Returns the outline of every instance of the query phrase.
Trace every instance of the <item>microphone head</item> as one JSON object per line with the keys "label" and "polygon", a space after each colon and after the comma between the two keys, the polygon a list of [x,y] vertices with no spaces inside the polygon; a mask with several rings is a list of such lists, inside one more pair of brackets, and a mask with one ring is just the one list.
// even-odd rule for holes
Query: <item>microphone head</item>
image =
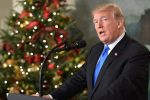
{"label": "microphone head", "polygon": [[86,41],[84,40],[77,40],[79,41],[75,41],[75,42],[71,44],[67,42],[65,42],[65,46],[62,48],[55,48],[54,51],[56,52],[65,51],[63,50],[68,51],[73,49],[77,49],[82,48],[86,46]]}

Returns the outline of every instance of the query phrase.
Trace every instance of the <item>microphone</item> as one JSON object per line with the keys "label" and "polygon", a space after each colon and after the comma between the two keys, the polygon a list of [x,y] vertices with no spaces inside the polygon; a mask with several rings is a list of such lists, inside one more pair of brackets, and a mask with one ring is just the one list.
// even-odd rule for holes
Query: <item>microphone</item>
{"label": "microphone", "polygon": [[[66,51],[68,51],[72,49],[81,48],[86,46],[86,44],[85,40],[80,40],[75,42],[71,44],[70,44],[66,41],[63,42],[54,47],[53,49],[49,51],[47,55],[43,61],[43,65],[42,63],[39,75],[39,96],[42,97],[43,95],[43,86],[42,88],[43,82],[43,77],[44,69],[46,65],[47,60],[48,60],[50,55],[55,52]],[[65,46],[61,48],[57,48],[61,46],[63,45]]]}
{"label": "microphone", "polygon": [[67,41],[64,45],[64,47],[60,48],[56,48],[55,47],[54,52],[67,51],[74,49],[82,48],[86,46],[86,41],[84,40],[77,40],[79,41],[74,41],[76,42],[69,44]]}

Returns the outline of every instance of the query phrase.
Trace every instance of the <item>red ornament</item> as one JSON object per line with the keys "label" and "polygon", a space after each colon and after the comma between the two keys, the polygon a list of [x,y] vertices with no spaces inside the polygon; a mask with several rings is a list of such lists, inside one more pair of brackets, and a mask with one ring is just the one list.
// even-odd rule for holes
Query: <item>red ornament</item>
{"label": "red ornament", "polygon": [[23,17],[29,16],[29,12],[25,10],[23,10],[19,16],[20,19],[25,18]]}
{"label": "red ornament", "polygon": [[22,50],[24,50],[24,43],[20,43],[19,45],[19,49]]}
{"label": "red ornament", "polygon": [[38,8],[42,7],[42,5],[43,5],[41,1],[35,1],[34,4],[35,7]]}
{"label": "red ornament", "polygon": [[56,33],[55,36],[56,40],[58,44],[62,43],[63,39],[61,38],[59,33]]}
{"label": "red ornament", "polygon": [[49,18],[50,12],[49,6],[48,8],[46,5],[46,3],[43,8],[43,17],[45,20]]}
{"label": "red ornament", "polygon": [[51,63],[48,65],[48,69],[53,70],[55,68],[55,64],[54,63]]}
{"label": "red ornament", "polygon": [[53,3],[56,8],[60,7],[59,6],[60,0],[52,0]]}
{"label": "red ornament", "polygon": [[40,54],[35,54],[34,57],[34,62],[36,63],[40,63],[42,60],[42,58]]}
{"label": "red ornament", "polygon": [[63,73],[63,71],[59,69],[58,71],[57,69],[57,74],[60,75],[64,74]]}
{"label": "red ornament", "polygon": [[4,50],[11,53],[15,53],[15,50],[12,44],[8,42],[7,42],[3,43],[3,44],[2,48],[3,46],[3,50]]}
{"label": "red ornament", "polygon": [[37,33],[35,33],[32,35],[31,42],[34,43],[38,40],[40,39],[41,35],[39,32]]}
{"label": "red ornament", "polygon": [[25,62],[26,60],[29,64],[33,63],[34,59],[34,56],[32,55],[28,55],[27,52],[24,56]]}
{"label": "red ornament", "polygon": [[35,20],[35,21],[30,22],[26,27],[27,30],[31,29],[35,26],[40,26],[38,27],[43,28],[45,26],[43,24],[38,21]]}

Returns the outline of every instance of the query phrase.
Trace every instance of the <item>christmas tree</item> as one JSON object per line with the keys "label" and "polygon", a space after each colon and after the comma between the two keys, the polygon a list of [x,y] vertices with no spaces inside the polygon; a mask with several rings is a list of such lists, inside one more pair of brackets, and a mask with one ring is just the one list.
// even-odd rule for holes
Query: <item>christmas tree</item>
{"label": "christmas tree", "polygon": [[[0,88],[1,86],[0,93],[0,98],[5,100],[7,93],[18,93],[25,94],[29,95],[38,92],[39,86],[39,71],[41,67],[43,60],[46,56],[49,51],[57,45],[65,41],[75,41],[79,36],[81,40],[82,34],[76,26],[74,21],[68,14],[67,4],[65,0],[25,0],[18,3],[22,5],[23,9],[20,13],[12,10],[11,14],[8,18],[7,22],[8,28],[7,30],[2,30],[1,32],[2,48],[0,51],[1,58],[0,61]],[[85,54],[85,50],[81,49],[76,49],[69,51],[63,51],[52,54],[47,61],[46,66],[44,66],[46,69],[44,73],[44,78],[42,87],[44,91],[44,94],[50,93],[54,89],[59,87],[64,81],[68,77],[74,74],[81,67],[84,62]],[[76,98],[84,100],[81,95]]]}

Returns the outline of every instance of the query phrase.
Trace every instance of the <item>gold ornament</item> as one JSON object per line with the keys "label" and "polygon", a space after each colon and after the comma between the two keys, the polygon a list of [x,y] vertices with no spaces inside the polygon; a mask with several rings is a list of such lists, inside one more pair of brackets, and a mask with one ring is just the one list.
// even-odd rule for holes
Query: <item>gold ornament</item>
{"label": "gold ornament", "polygon": [[20,88],[16,83],[15,85],[9,88],[9,93],[20,93]]}
{"label": "gold ornament", "polygon": [[5,62],[9,65],[16,65],[17,63],[18,62],[14,59],[9,59]]}
{"label": "gold ornament", "polygon": [[28,4],[33,4],[33,0],[28,0],[26,1],[30,3]]}
{"label": "gold ornament", "polygon": [[20,70],[19,66],[15,65],[14,68],[15,76],[13,77],[17,80],[21,80],[25,75],[23,75],[21,70]]}
{"label": "gold ornament", "polygon": [[32,64],[31,67],[28,68],[28,72],[35,72],[39,71],[39,64]]}

